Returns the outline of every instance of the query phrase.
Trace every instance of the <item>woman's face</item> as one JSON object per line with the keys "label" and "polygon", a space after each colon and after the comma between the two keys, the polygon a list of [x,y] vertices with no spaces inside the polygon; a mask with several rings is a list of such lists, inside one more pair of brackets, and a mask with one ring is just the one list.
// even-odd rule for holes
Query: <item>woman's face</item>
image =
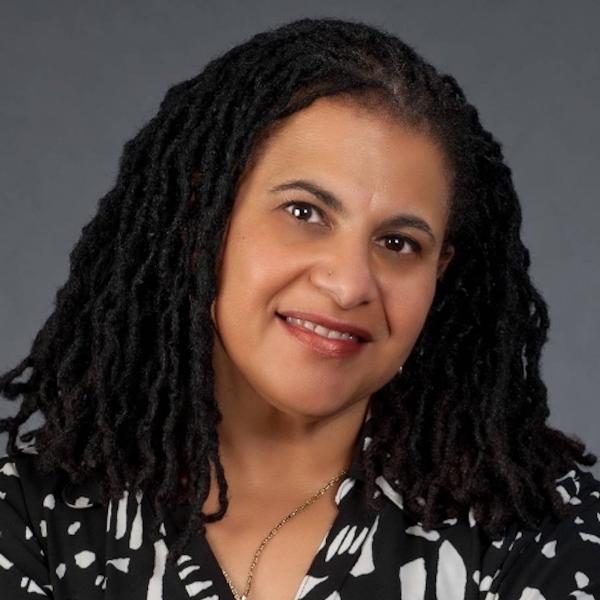
{"label": "woman's face", "polygon": [[[340,98],[320,98],[305,109],[290,116],[270,138],[242,178],[225,237],[219,272],[219,292],[213,312],[217,329],[213,356],[217,380],[225,381],[230,394],[246,394],[288,414],[315,417],[330,416],[370,396],[392,378],[409,355],[424,324],[434,296],[436,282],[453,254],[439,256],[448,216],[450,186],[441,150],[426,136]],[[312,332],[287,323],[279,314],[308,313],[314,321],[332,319],[355,326],[369,333],[363,342],[327,340],[317,333],[329,335],[329,329]]]}

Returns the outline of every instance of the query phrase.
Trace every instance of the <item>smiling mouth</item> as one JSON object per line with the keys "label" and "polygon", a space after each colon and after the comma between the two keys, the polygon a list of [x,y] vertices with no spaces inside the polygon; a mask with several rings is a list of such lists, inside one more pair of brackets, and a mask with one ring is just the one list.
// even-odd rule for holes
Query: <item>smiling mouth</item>
{"label": "smiling mouth", "polygon": [[329,329],[315,322],[285,316],[278,313],[275,313],[282,321],[300,328],[328,340],[345,342],[347,343],[362,344],[366,343],[366,340],[355,334]]}

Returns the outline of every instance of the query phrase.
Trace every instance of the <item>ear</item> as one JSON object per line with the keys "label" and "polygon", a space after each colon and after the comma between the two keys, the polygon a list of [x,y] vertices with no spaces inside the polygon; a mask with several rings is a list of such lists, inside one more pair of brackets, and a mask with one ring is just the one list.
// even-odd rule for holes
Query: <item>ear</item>
{"label": "ear", "polygon": [[448,245],[443,248],[438,261],[437,278],[438,280],[442,278],[445,271],[453,257],[455,253],[455,249],[452,245]]}

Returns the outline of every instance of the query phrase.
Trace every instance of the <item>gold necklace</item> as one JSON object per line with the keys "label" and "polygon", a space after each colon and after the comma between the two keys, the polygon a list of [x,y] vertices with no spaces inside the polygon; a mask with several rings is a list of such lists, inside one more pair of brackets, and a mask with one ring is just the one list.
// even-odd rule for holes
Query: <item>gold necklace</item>
{"label": "gold necklace", "polygon": [[247,578],[246,585],[243,594],[239,594],[234,587],[232,582],[229,576],[225,570],[221,569],[226,580],[231,590],[235,600],[248,600],[254,570],[258,561],[258,558],[267,542],[271,539],[286,522],[314,502],[320,497],[335,483],[349,471],[346,469],[332,479],[315,494],[310,498],[283,518],[269,533],[262,541],[254,555]]}

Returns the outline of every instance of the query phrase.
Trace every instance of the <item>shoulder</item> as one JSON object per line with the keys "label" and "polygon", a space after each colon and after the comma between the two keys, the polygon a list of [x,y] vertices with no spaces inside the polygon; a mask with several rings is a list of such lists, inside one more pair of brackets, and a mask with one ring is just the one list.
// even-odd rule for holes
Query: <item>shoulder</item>
{"label": "shoulder", "polygon": [[4,505],[9,504],[15,508],[30,502],[34,503],[41,498],[47,488],[51,487],[52,479],[58,480],[58,476],[51,477],[43,476],[37,465],[37,455],[29,454],[21,454],[14,456],[0,456],[0,499],[5,500]]}
{"label": "shoulder", "polygon": [[498,575],[498,590],[500,600],[524,596],[538,599],[565,598],[571,595],[584,598],[592,598],[587,594],[600,591],[600,482],[590,472],[575,468],[556,480],[557,489],[568,508],[568,514],[561,519],[547,518],[537,530],[525,529],[518,532],[514,539],[513,550]]}
{"label": "shoulder", "polygon": [[74,509],[95,508],[100,510],[86,511],[86,520],[101,520],[104,509],[100,502],[99,486],[93,481],[75,485],[70,481],[66,472],[60,469],[46,473],[42,470],[38,454],[32,452],[22,453],[16,455],[0,457],[0,521],[6,525],[6,521],[17,517],[27,525],[27,530],[37,537],[44,546],[49,529],[59,527],[68,520],[82,517],[84,511]]}
{"label": "shoulder", "polygon": [[45,474],[39,467],[39,455],[32,453],[21,453],[14,456],[6,456],[0,457],[0,498],[16,500],[20,498],[22,502],[33,505],[38,501],[52,502],[46,496],[61,489],[64,484],[64,478],[61,472]]}
{"label": "shoulder", "polygon": [[40,499],[53,504],[52,499],[47,498],[47,494],[61,498],[67,506],[73,505],[72,508],[81,508],[90,507],[96,504],[100,504],[100,488],[98,482],[94,479],[81,483],[72,483],[66,472],[60,469],[46,473],[41,467],[39,453],[30,450],[13,456],[0,456],[0,491],[4,485],[15,490],[19,489],[28,501],[33,502]]}
{"label": "shoulder", "polygon": [[12,457],[4,456],[0,458],[0,568],[0,585],[9,598],[20,598],[25,594],[47,595],[47,591],[52,589],[48,576],[46,561],[48,550],[46,542],[47,531],[46,521],[42,516],[42,507],[54,502],[48,492],[52,487],[52,477],[42,477],[36,466],[35,456],[20,455]]}

